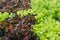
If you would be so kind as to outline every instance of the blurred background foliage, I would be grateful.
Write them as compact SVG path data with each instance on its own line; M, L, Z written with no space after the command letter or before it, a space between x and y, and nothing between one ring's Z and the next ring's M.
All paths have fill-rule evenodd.
M60 40L60 0L31 0L31 5L32 9L28 9L27 11L25 10L21 10L17 11L18 16L20 14L28 15L26 14L30 13L33 14L37 14L37 16L35 16L36 20L35 24L32 26L34 26L34 30L33 30L36 34L37 32L38 37L39 35L40 40ZM2 15L0 11L0 21L5 20L5 17L9 17L8 16L12 18L13 14L11 12L10 16L7 12L4 12Z

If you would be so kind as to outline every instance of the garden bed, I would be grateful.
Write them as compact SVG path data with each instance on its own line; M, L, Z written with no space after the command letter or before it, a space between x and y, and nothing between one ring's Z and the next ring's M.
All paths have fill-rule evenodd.
M33 26L33 30L34 28L33 32L36 34L37 34L40 39L41 40L60 40L60 0L31 0L30 7L31 5L31 9L26 10L28 11L24 10L21 10L17 11L17 13L18 15L23 14L24 14L24 16L28 15L28 13L33 14L37 14L35 17L36 20L34 25ZM0 21L5 20L6 17L8 17L12 18L13 17L12 14L13 16L12 12L10 15L6 12L2 13L4 12L0 13ZM3 17L2 18L2 16L3 16Z
M35 19L36 14L30 14L30 13L27 13L27 15L25 15L21 13L21 14L17 14L21 12L19 10L26 10L27 11L28 9L32 7L30 6L30 0L1 0L1 2L0 2L0 14L1 14L0 18L2 18L0 21L0 40L39 40L39 38L38 37L37 34L33 32L33 26L32 25L35 23L35 20L37 20ZM2 18L2 16L4 17ZM19 11L19 12L18 11ZM3 15L4 15L4 16Z

